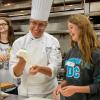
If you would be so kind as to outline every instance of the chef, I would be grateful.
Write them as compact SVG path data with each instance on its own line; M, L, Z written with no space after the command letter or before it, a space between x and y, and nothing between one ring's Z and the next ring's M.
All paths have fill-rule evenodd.
M19 95L28 96L34 96L48 98L52 98L52 93L55 88L56 88L58 83L56 78L58 69L61 67L61 63L62 59L60 50L60 46L58 41L56 38L44 31L48 23L48 19L52 2L54 0L32 0L32 5L30 22L29 33L28 33L24 36L17 39L13 44L12 50L11 53L9 65L10 65L10 72L13 77L22 79L21 80L21 82L18 88L18 93Z

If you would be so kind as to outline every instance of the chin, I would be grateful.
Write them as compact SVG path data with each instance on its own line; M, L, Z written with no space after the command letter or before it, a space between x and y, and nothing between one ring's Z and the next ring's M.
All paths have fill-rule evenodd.
M75 41L75 39L76 38L72 37L72 40Z
M43 35L36 35L33 37L38 38L39 38Z
M74 38L72 38L72 41L76 42L78 41Z

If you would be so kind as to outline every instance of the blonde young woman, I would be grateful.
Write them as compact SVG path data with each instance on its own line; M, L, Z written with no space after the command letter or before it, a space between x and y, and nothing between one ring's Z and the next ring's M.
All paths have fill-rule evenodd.
M54 100L57 100L57 95L60 94L65 97L64 100L99 100L100 98L100 42L98 41L92 25L88 18L84 15L78 14L74 15L72 15L68 20L68 29L70 33L71 41L71 45L72 47L67 54L65 60L65 78L63 82L59 85L53 93L53 96Z

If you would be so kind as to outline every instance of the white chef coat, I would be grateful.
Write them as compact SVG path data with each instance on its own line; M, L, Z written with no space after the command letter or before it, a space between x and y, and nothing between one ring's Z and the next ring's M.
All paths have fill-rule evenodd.
M29 32L29 33L22 37L21 37L14 42L11 53L10 61L9 63L10 69L9 69L12 76L16 78L16 77L13 72L13 66L18 62L18 58L16 58L16 54L18 50L23 49L27 50L28 53L31 59L31 64L34 65L38 65L45 66L51 68L52 72L52 77L50 77L41 73L37 73L36 75L29 75L28 72L30 67L33 67L28 65L27 63L24 69L23 74L20 76L21 80L21 84L19 86L18 91L19 95L28 96L35 95L35 96L37 95L41 97L45 97L48 94L52 93L52 92L56 87L58 84L56 76L57 74L57 70L61 67L62 57L61 59L60 46L58 40L51 35L45 32L44 33L42 37L37 39L32 36L31 32Z

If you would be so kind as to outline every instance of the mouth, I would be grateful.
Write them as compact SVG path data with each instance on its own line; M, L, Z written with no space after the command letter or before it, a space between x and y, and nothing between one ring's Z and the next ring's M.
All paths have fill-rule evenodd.
M38 33L40 31L34 31L34 33Z
M4 30L5 29L0 29L0 32L3 32Z
M73 33L71 33L71 37L74 37L76 35Z

